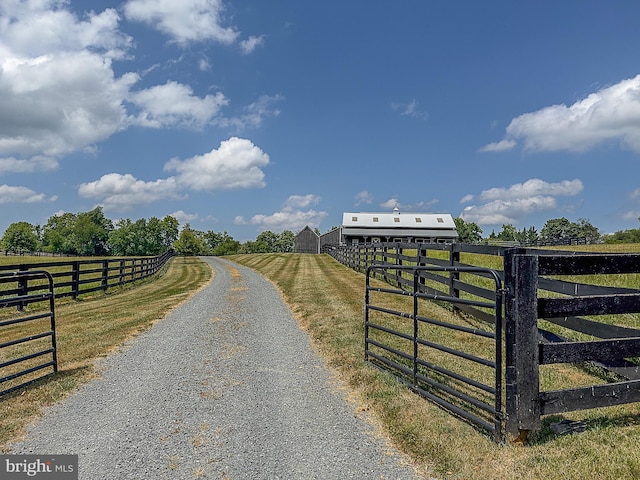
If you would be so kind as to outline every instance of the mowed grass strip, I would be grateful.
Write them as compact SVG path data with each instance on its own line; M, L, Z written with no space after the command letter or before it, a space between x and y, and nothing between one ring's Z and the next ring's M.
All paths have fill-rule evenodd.
M97 294L78 300L59 301L56 305L56 331L58 351L59 373L38 381L34 384L0 398L0 451L6 452L9 444L19 438L27 424L40 416L44 408L63 398L96 375L95 360L108 354L129 339L147 329L156 321L163 318L170 310L187 299L210 280L212 273L210 268L198 258L175 257L161 276L155 277L103 294Z
M277 285L302 326L309 334L318 350L349 387L359 409L371 412L377 422L389 435L396 446L409 455L419 467L439 478L464 479L582 479L586 476L601 479L640 479L640 407L635 404L576 412L544 418L544 430L530 437L529 445L495 444L488 436L405 388L389 375L380 372L366 363L363 358L363 307L365 276L340 264L327 255L286 254L235 255L228 258L258 271ZM566 388L578 384L603 383L601 379L589 375L582 370L569 365L560 365L552 372L542 371L542 390ZM580 434L557 436L550 431L549 424L563 419L581 420L587 422L587 430Z

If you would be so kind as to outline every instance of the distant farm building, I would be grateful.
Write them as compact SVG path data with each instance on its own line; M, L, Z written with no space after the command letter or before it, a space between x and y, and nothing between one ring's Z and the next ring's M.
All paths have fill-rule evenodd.
M393 242L424 243L453 243L457 237L457 233L454 220L450 214L415 213L411 212L401 213L397 207L391 212L380 213L348 212L343 213L342 226L324 234L319 237L319 251L323 251L327 247L339 245L352 245L368 243ZM298 237L302 237L299 244L310 252L314 247L310 244L315 241L306 231L310 227L305 227L296 238L296 252L298 252ZM310 242L308 247L305 242Z
M294 252L299 253L313 253L315 254L320 253L320 236L308 226L305 226L296 236L294 246Z

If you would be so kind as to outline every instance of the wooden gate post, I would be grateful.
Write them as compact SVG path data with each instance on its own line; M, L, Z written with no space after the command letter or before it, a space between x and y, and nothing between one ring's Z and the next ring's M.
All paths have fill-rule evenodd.
M529 431L541 429L539 393L539 335L537 325L538 257L533 255L524 255L524 250L515 248L506 250L504 257L504 269L506 296L505 301L506 373L506 433L515 441L525 441Z

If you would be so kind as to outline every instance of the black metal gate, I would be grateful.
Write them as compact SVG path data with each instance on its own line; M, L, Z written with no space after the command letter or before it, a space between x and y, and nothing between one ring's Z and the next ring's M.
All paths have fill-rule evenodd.
M53 278L48 272L35 270L0 274L0 395L4 395L43 377L58 372L55 327L54 290Z
M497 272L488 268L468 267L375 265L366 268L366 281L364 321L365 360L392 374L414 391L456 415L490 432L498 442L503 438L502 373L502 312L503 292L501 279ZM450 275L453 279L463 272L474 275L482 282L492 282L494 295L492 299L452 296L427 286L424 280L434 273ZM411 275L413 288L389 288L385 286L372 286L371 281L376 275L385 278ZM488 314L495 320L490 324L450 312L451 306L474 306ZM397 282L401 285L410 282Z

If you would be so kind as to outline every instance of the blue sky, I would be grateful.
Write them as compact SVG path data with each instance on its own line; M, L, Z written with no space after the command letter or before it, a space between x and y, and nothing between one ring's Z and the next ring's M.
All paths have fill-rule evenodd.
M604 233L640 227L640 58L640 1L619 1L383 1L131 0L126 1L2 0L0 12L0 232L17 220L43 225L55 213L88 211L100 204L111 220L173 216L199 230L226 231L239 241L253 240L262 231L300 230L307 224L324 232L340 222L344 211L403 211L448 213L478 224L486 235L506 224L540 229L549 218L587 219Z

